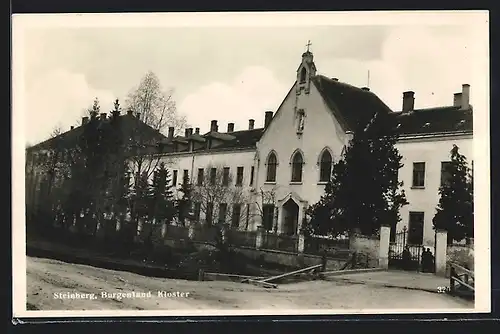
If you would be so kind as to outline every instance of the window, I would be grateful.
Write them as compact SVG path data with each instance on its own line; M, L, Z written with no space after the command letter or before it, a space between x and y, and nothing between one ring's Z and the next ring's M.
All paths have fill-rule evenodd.
M307 73L305 68L303 67L300 73L300 83L305 83L306 81L306 75Z
M241 186L243 182L243 177L244 167L237 167L237 173L236 184L237 186Z
M189 171L186 169L184 169L183 172L183 184L187 182L189 178Z
M424 216L424 212L410 212L409 215L408 244L419 245L423 243L423 234Z
M274 210L274 205L272 204L266 204L264 205L263 206L263 226L266 231L271 231L273 226Z
M415 187L424 187L425 183L425 162L415 162L417 163L413 163L413 181L412 186Z
M223 203L219 204L219 224L223 224L226 222L227 210L227 205L226 203Z
M194 220L197 222L199 222L200 218L201 208L201 203L199 202L195 202L194 205Z
M198 186L202 186L203 185L204 175L204 170L203 168L199 168L198 170L197 183Z
M217 171L216 168L211 168L210 173L210 183L211 185L215 185L216 181L216 175Z
M441 162L441 186L444 186L448 181L451 176L450 169L451 165L451 161Z
M325 150L321 156L320 161L320 182L327 182L330 180L332 167L332 157L329 151Z
M236 228L239 227L240 222L241 210L241 204L235 204L233 205L232 216L232 222L231 226Z
M228 186L229 184L229 176L230 168L228 167L224 167L223 170L223 178L222 183L223 181L223 186ZM215 181L213 181L212 184L215 184ZM211 181L212 179L212 174L211 176Z
M277 163L277 159L275 154L274 152L269 155L267 163L267 169L266 182L276 182L276 175Z
M177 170L173 170L172 185L173 186L175 187L177 184L177 172L178 172Z
M255 168L253 165L251 168L250 177L250 181L249 185L252 186L254 181L254 174Z
M300 152L298 152L293 156L292 163L292 173L291 182L302 182L302 176L303 158Z
M209 226L211 226L213 222L213 210L214 204L212 203L207 203L207 207L205 216L206 224Z

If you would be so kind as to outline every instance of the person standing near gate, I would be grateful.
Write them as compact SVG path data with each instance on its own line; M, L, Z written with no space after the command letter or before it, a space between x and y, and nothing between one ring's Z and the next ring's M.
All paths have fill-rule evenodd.
M429 252L430 254L428 247L427 249L426 247L422 253L421 260L421 268L423 273L425 273L429 272L429 262L430 258L429 257Z
M403 267L404 270L409 270L409 269L411 262L411 254L409 248L409 246L405 246L405 250L404 248L402 255Z

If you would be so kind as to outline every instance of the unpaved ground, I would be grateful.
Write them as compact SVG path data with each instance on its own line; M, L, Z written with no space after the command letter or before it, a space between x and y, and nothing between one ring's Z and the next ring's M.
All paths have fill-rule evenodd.
M473 308L472 304L450 296L427 292L330 281L314 281L282 285L277 289L266 289L247 284L228 282L203 282L145 277L136 274L72 264L46 259L27 257L27 309L50 310L112 310L116 309L139 310L249 309L330 309L423 308ZM149 297L103 298L102 293L151 293ZM94 299L65 299L58 296L62 293L94 294ZM166 292L163 296L159 292ZM179 295L184 292L184 297Z

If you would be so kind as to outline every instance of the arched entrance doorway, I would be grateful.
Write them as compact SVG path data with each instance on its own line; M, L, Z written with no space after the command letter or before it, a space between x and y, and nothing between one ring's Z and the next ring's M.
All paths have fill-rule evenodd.
M295 201L290 198L283 206L283 233L287 235L295 235L297 232L299 212L299 207Z

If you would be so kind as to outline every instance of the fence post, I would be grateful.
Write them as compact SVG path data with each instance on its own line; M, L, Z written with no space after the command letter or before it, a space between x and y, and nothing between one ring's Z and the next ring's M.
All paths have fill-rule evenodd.
M299 253L303 253L304 252L305 244L305 237L303 233L299 233L298 238L298 247L297 249Z
M118 232L120 231L123 217L120 215L116 217L115 226L115 231Z
M188 234L189 239L192 240L195 238L195 224L193 223L189 225Z
M204 273L205 275L204 269L199 269L198 274L198 281L204 281Z
M264 227L262 226L258 226L257 229L256 239L256 243L255 245L256 249L260 249L261 248L263 244L264 232Z
M385 225L383 224L380 228L379 251L379 267L383 269L388 269L389 259L389 250L390 238L391 228L389 225Z
M435 257L435 263L436 275L442 276L446 276L447 248L447 230L436 230L436 234Z
M166 237L167 233L167 222L165 221L162 222L161 234L161 238L164 239Z
M451 265L450 272L450 294L452 294L452 296L455 292L455 283L453 278L454 278L456 274L455 272L455 268L452 266Z
M325 249L322 254L321 263L322 264L321 271L326 271L327 261L327 252Z

